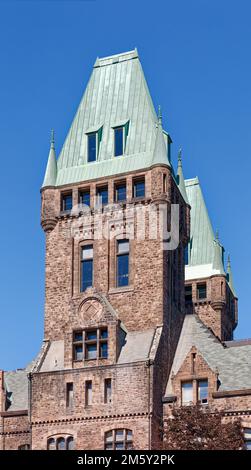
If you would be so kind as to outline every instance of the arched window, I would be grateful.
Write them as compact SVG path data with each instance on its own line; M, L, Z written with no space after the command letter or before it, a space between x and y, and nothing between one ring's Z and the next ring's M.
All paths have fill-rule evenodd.
M73 450L74 448L74 440L73 436L68 436L66 435L65 437L61 436L57 436L49 438L47 441L47 449L50 450Z
M61 437L57 439L57 450L66 450L66 447L65 438Z
M67 440L67 450L74 450L74 441L73 437L68 437Z
M56 442L54 438L50 438L49 440L48 438L47 445L48 450L56 450Z
M105 450L128 450L133 448L132 431L127 429L115 429L105 433Z
M246 447L247 450L251 450L251 428L245 428L244 431L244 435Z

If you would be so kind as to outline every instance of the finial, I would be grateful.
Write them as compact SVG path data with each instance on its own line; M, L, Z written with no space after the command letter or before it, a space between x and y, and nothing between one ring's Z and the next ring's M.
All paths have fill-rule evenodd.
M228 254L227 267L228 273L231 269L231 267L230 254Z
M182 147L180 147L178 153L178 165L181 166L182 166Z
M55 137L54 129L51 129L51 141L50 139L51 148L54 148L55 140L54 136Z
M216 237L215 238L218 243L219 241L219 231L217 228L216 233Z
M158 120L159 124L163 125L162 124L162 116L161 107L159 104L158 109Z

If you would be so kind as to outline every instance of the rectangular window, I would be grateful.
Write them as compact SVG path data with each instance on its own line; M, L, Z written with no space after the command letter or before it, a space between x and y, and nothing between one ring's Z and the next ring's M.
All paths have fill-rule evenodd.
M244 435L246 450L251 450L251 428L245 428L244 431Z
M185 301L188 302L192 302L192 285L189 285L185 286Z
M108 404L111 403L112 391L112 382L110 378L106 379L105 378L104 385L104 403Z
M66 404L67 408L72 408L73 406L73 397L74 399L73 392L73 383L67 383L66 386Z
M79 204L84 205L88 205L86 206L90 207L90 191L88 190L84 190L79 192Z
M93 285L93 245L86 245L82 247L81 266L81 290L82 292Z
M124 152L124 127L118 127L114 129L114 156L122 156Z
M92 162L96 161L97 157L97 133L95 132L96 133L91 133L87 135L88 141L88 156L87 158L88 162Z
M135 180L133 186L133 197L136 198L144 198L145 196L145 180L143 179L139 179L141 180Z
M197 299L206 299L207 295L207 287L206 283L202 283L204 284L198 284L197 287Z
M87 406L92 404L92 381L89 380L85 382L85 405Z
M167 174L163 174L163 192L166 193L167 191Z
M68 194L63 194L61 200L61 210L64 211L68 211L72 210L72 193L66 193Z
M117 287L128 286L129 284L129 240L118 240L117 243L117 281L116 283Z
M108 332L107 328L99 328L97 329L87 330L81 331L77 331L73 333L73 354L74 360L94 360L98 358L105 359L108 357Z
M121 202L126 201L126 182L122 182L124 183L117 183L115 186L115 202Z
M108 187L106 186L98 188L97 189L97 194L96 192L97 197L97 201L99 205L104 205L108 204Z
M182 405L188 405L192 403L193 403L193 385L192 381L190 382L183 382L182 385Z
M207 404L208 402L208 381L206 380L198 380L198 401L203 404Z
M73 356L74 360L82 360L83 358L83 332L81 331L79 332L74 332L73 335Z

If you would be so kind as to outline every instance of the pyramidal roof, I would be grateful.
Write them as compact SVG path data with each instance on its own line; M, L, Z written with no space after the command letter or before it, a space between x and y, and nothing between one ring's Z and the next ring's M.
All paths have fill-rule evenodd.
M186 192L191 209L191 224L190 231L189 254L189 262L185 269L185 273L186 279L189 279L205 277L215 274L225 274L223 263L223 248L217 237L214 236L214 233L202 192L198 178L197 177L193 179L185 180Z
M137 170L147 168L158 163L170 165L167 156L167 145L163 134L159 137L158 119L150 95L138 55L137 49L128 52L99 59L95 62L91 76L57 161L57 174L55 186L59 186ZM127 125L128 132L124 155L120 157L114 157L114 127ZM100 138L97 162L87 163L87 133L99 131ZM156 146L162 150L156 153Z

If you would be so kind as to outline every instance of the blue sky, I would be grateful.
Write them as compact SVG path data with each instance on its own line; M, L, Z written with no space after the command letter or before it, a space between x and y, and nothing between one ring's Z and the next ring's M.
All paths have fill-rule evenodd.
M38 351L43 337L44 275L44 235L40 227L40 189L48 156L50 129L55 128L57 154L61 147L96 58L132 49L137 46L155 106L162 105L164 126L170 133L174 142L172 150L174 163L179 146L183 147L183 163L186 178L199 176L214 227L219 228L221 241L231 255L235 284L239 299L239 324L234 337L251 337L251 317L249 281L251 258L249 247L251 224L250 211L251 189L250 181L251 167L251 63L250 59L251 33L251 6L249 1L205 0L126 1L122 8L117 1L0 1L0 120L1 198L3 209L0 234L0 279L1 291L0 368L7 369L22 367L32 359Z

